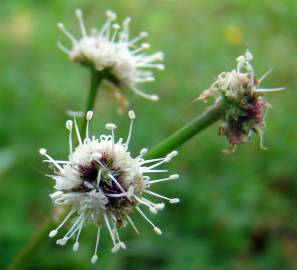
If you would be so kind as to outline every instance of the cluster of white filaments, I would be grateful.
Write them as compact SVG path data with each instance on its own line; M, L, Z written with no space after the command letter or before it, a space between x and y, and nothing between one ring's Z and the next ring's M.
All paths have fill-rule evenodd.
M143 52L151 47L149 43L142 43L138 45L139 42L149 34L142 32L131 40L129 36L129 26L131 19L127 17L120 26L116 21L117 15L110 11L106 11L107 20L100 30L92 29L89 34L85 26L81 10L77 9L75 13L78 20L82 36L78 40L66 29L63 23L59 23L58 26L70 40L72 44L71 49L67 48L59 42L58 45L73 61L84 64L88 63L93 65L97 71L109 70L111 74L116 80L116 85L122 87L128 87L137 94L145 98L152 100L158 100L158 96L146 94L139 89L138 85L142 83L154 81L155 80L152 69L163 70L165 66L160 63L164 57L163 52L158 52L151 54Z
M72 238L76 239L72 250L77 251L79 247L79 240L82 229L87 224L94 224L98 227L94 252L90 262L95 263L98 257L98 251L101 228L105 225L110 234L113 245L112 252L127 248L120 239L118 229L129 223L138 234L139 232L131 218L132 212L138 212L152 227L155 232L160 235L161 231L147 216L141 207L146 207L151 213L155 214L165 206L163 202L154 203L146 196L166 200L172 203L178 203L180 199L166 197L150 190L151 186L155 184L174 180L180 177L177 173L167 177L154 179L149 176L167 172L167 170L156 168L168 162L177 155L177 151L173 151L163 158L145 160L143 156L147 153L147 149L142 149L137 157L133 158L128 150L129 143L131 138L133 122L135 118L135 113L129 110L130 126L126 141L121 138L116 142L115 134L116 125L112 123L106 124L106 128L110 131L112 135L102 135L98 138L89 135L89 122L94 114L90 110L86 115L87 123L85 139L81 137L76 121L67 120L66 127L69 131L69 146L70 150L69 159L65 161L53 159L44 148L40 149L40 154L47 158L43 161L50 163L54 168L55 172L51 176L55 181L55 192L50 195L55 204L69 206L70 211L58 227L50 232L49 237L55 237L60 229L72 218L73 224L68 231L61 239L57 240L57 244L64 245ZM76 134L79 144L75 149L73 146L73 130Z
M282 87L276 88L258 88L262 81L271 73L271 69L266 72L261 78L257 80L255 76L255 72L253 67L250 62L254 58L251 52L247 50L245 54L240 56L236 58L237 64L237 68L229 72L223 72L219 74L217 80L197 98L201 100L207 101L210 96L216 96L218 101L222 99L222 94L228 98L241 98L243 94L251 94L255 93L260 95L271 92L275 92L284 90L286 89Z

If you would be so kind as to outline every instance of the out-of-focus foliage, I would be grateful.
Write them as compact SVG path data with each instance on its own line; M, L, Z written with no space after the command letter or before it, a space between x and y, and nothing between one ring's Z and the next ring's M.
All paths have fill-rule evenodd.
M254 138L250 144L240 147L233 156L224 156L221 151L226 145L225 139L217 137L217 127L211 128L189 142L180 149L180 155L171 165L171 170L181 174L181 181L158 187L163 193L181 197L181 204L170 206L153 219L164 230L164 235L157 237L140 217L135 218L142 232L140 237L127 228L122 230L128 249L117 254L110 254L111 243L105 233L101 244L98 264L94 267L89 262L93 249L95 228L89 227L82 236L81 248L75 256L70 245L63 247L56 246L54 240L48 240L32 259L29 269L108 269L168 269L172 270L189 269L297 269L297 129L296 125L297 45L297 4L295 0L248 1L244 0L181 0L67 1L1 0L0 8L0 269L4 267L31 236L50 212L51 204L48 196L53 184L44 174L48 172L37 152L41 146L46 146L55 157L65 158L67 154L67 135L64 125L66 109L81 110L87 94L88 72L77 65L72 64L56 46L56 41L61 35L55 25L61 20L78 34L78 28L72 12L77 7L83 8L88 26L101 26L106 9L114 9L122 18L132 16L132 33L147 29L154 50L160 49L166 53L166 71L159 73L157 82L146 85L146 91L160 93L160 103L153 103L131 95L131 107L138 113L132 147L135 152L144 145L150 147L205 109L206 105L192 101L206 88L221 71L233 69L236 57L249 48L254 53L256 70L259 76L272 67L273 72L263 87L286 86L289 91L267 97L274 107L268 115L265 144L270 150L260 151L258 139ZM128 127L127 115L117 115L115 104L107 92L101 91L92 128L97 133L103 131L105 122L114 121L119 123L119 133L126 134Z

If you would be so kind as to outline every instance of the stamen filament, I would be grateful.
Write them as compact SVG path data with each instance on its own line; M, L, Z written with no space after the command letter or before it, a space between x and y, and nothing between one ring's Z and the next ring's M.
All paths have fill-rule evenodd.
M98 250L99 243L101 230L101 226L98 226L97 232L96 239L95 249L93 257L91 259L92 264L96 263L96 262L98 258L97 252Z
M116 241L115 241L114 237L109 221L107 216L105 212L103 214L104 220L110 234L113 244L114 245L116 245Z
M82 141L79 130L76 119L74 116L74 122L77 138L78 139L80 146L82 143Z
M153 228L156 233L160 235L162 233L160 229L157 227L155 225L144 213L138 206L135 207L136 209L140 214Z
M60 228L64 226L64 225L74 213L75 211L76 210L71 210L64 219L59 225L56 229L52 230L49 234L50 239L51 238L55 236Z
M162 199L168 200L170 203L178 203L179 201L179 199L177 198L169 198L165 196L159 194L148 190L144 190L144 193L146 193L153 196L158 197Z
M127 217L126 217L128 221L136 233L139 235L141 233L139 231L130 217L127 215Z

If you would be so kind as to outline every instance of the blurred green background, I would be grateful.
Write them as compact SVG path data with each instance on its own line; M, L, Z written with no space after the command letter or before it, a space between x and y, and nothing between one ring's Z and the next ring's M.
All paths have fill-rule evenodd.
M225 139L217 136L217 125L210 128L180 148L180 156L168 165L171 173L181 173L180 181L157 186L157 190L169 196L182 198L179 205L169 205L160 215L152 217L165 233L160 237L155 235L141 217L134 217L142 232L140 236L135 235L131 228L121 230L122 238L127 244L128 250L111 255L111 243L106 232L102 240L98 263L94 266L90 264L95 238L95 229L91 226L83 232L80 251L74 255L70 244L65 247L56 246L54 240L46 240L40 250L31 259L29 270L68 269L74 270L89 269L123 270L142 269L168 269L172 270L189 269L213 270L222 269L297 269L297 153L296 149L297 129L296 125L297 15L297 0L240 1L236 0L129 0L73 1L1 0L0 13L0 270L4 267L40 226L51 210L51 202L48 196L53 189L53 182L44 175L50 171L42 162L37 150L44 145L56 159L64 159L67 155L67 133L65 129L66 109L81 110L86 99L89 75L86 69L72 63L56 46L57 39L62 36L56 27L57 22L62 21L74 32L78 34L78 26L73 14L75 7L83 8L87 25L100 27L105 19L104 14L107 9L116 11L121 19L127 16L132 16L131 30L134 35L143 30L150 31L149 41L153 50L163 50L166 55L166 71L157 73L157 82L145 85L146 92L158 93L161 99L159 103L152 103L128 93L131 107L138 113L133 135L132 152L136 153L141 147L151 147L206 108L205 104L192 101L198 94L212 83L217 74L234 68L235 58L249 48L255 55L254 65L259 76L272 67L274 73L264 82L263 87L285 86L289 90L283 93L271 94L267 99L274 105L267 118L265 144L270 150L262 151L259 147L259 139L254 136L250 144L240 147L233 156L224 156L221 151L227 146ZM97 134L104 132L104 123L113 121L119 124L118 135L124 136L129 128L127 114L118 114L116 105L106 91L101 91L99 97L92 129Z

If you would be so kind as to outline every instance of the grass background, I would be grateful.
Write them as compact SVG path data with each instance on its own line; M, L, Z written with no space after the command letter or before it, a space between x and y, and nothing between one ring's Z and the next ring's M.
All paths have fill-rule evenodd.
M192 102L200 92L211 84L217 74L234 68L235 58L249 48L255 55L254 65L259 76L272 67L274 73L263 83L264 87L285 86L289 91L267 97L274 107L268 115L265 144L270 150L262 151L259 147L259 139L254 136L250 144L240 147L233 156L223 156L222 151L226 146L225 139L217 136L217 126L212 127L180 148L180 156L168 165L171 172L181 174L181 181L158 186L159 192L182 198L179 205L168 205L167 209L152 219L165 231L161 237L156 236L140 217L134 218L142 232L140 238L129 229L122 229L122 237L129 249L116 254L110 254L111 243L106 232L103 236L98 263L94 266L89 263L95 240L95 229L91 226L83 232L80 251L74 255L71 246L57 247L54 240L47 240L38 252L33 255L29 266L30 270L69 269L73 270L84 269L128 270L137 269L168 269L172 270L189 269L214 270L221 269L297 269L297 162L296 91L297 4L295 0L246 1L242 0L146 0L72 1L2 0L0 7L0 244L0 270L8 263L50 213L51 205L48 195L53 189L53 183L43 175L48 172L37 152L44 145L55 158L62 159L67 155L67 134L65 129L66 109L79 110L83 109L88 83L88 72L80 66L72 64L56 46L56 40L62 35L55 26L61 20L78 35L78 27L73 14L75 7L83 8L87 25L100 27L104 20L105 9L113 9L121 18L132 16L131 32L135 34L145 29L150 32L149 42L154 50L163 50L166 55L166 70L157 74L157 82L146 85L145 91L160 94L160 103L153 103L129 94L130 106L138 113L133 137L132 152L136 154L141 147L151 147L206 108L205 104ZM101 91L99 97L92 129L97 134L104 132L104 123L113 121L119 124L118 135L124 136L129 128L126 114L118 115L116 106L107 92Z

